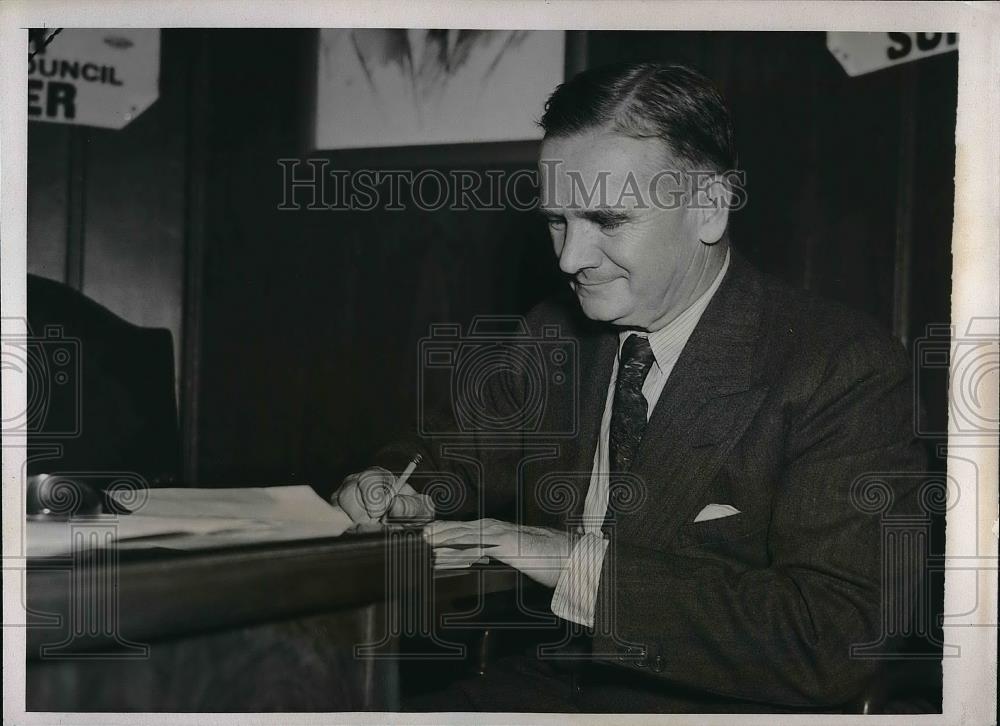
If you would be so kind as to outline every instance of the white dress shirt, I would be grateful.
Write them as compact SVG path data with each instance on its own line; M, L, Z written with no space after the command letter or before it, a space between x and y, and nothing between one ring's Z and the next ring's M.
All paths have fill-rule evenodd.
M562 618L593 628L595 603L608 542L601 532L608 506L610 466L609 435L614 394L622 345L629 335L636 334L648 338L654 357L654 361L643 383L642 391L647 403L647 422L650 417L668 378L690 336L729 269L730 255L728 249L724 264L710 287L693 303L663 328L651 333L626 330L619 333L619 344L611 376L583 514L583 536L578 540L556 585L551 605L553 613Z

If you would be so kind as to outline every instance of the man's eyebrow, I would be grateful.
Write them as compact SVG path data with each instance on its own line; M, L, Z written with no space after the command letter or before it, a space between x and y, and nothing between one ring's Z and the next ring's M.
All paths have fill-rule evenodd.
M599 225L613 224L625 222L630 220L631 216L627 211L603 209L597 209L595 210L587 210L579 212L578 216Z

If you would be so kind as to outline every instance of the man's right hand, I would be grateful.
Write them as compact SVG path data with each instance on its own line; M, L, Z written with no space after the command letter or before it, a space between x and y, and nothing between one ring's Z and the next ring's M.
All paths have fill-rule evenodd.
M373 467L360 472L347 476L331 499L342 508L352 521L358 524L367 524L378 521L389 506L388 520L405 520L409 522L433 521L434 517L434 507L431 498L419 493L407 483L401 487L396 498L391 499L396 483L396 477L389 471L380 467Z

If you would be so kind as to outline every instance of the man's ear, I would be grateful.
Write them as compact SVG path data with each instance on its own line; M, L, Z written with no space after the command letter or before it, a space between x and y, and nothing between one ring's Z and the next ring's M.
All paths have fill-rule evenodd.
M729 182L721 175L711 175L700 181L699 188L694 195L698 207L695 211L698 216L699 237L700 241L706 244L714 244L722 238L727 228L732 191L729 187Z

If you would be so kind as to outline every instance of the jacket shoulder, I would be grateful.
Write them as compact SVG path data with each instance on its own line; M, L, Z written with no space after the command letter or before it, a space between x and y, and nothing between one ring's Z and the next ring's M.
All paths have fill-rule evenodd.
M796 287L764 273L759 273L762 292L761 310L762 342L759 359L765 372L797 372L811 377L829 375L835 372L839 376L859 378L882 371L898 377L909 373L909 360L901 343L871 315Z

